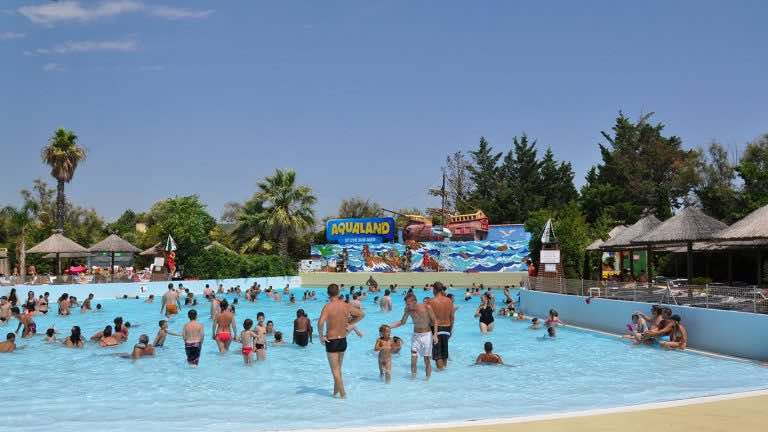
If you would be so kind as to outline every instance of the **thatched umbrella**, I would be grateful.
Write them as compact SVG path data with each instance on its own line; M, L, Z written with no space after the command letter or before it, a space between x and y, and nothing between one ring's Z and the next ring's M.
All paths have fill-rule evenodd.
M68 238L63 235L61 230L54 230L53 234L45 240L26 251L29 253L34 253L55 254L58 264L58 271L57 275L61 275L61 266L60 255L67 253L88 253L88 249L87 249Z
M726 228L726 224L705 214L699 209L695 207L686 207L648 233L633 239L631 243L639 245L646 244L649 248L653 245L664 245L683 244L687 245L687 270L688 282L692 283L693 273L693 246L694 242L702 241L712 237L716 233Z
M759 245L768 239L768 204L752 212L729 227L717 233L713 236L713 240L718 241L739 241L754 242ZM763 265L763 253L762 249L757 249L757 284L760 285L762 281ZM729 255L729 275L731 270L730 253Z
M621 230L616 233L615 237L611 238L603 243L599 248L604 251L618 251L620 254L620 262L623 262L623 251L630 251L643 248L641 246L632 244L632 240L646 234L654 229L662 223L653 215L647 215L636 222L632 225ZM647 272L649 279L652 278L651 259L651 248L647 246ZM634 274L634 265L630 265L630 269Z
M111 259L110 274L114 277L114 267L115 253L139 253L141 250L115 234L112 234L100 242L93 245L89 248L89 252L103 252L110 253Z
M158 242L158 243L147 249L139 253L141 254L138 255L145 256L158 256L163 255L164 251L163 247L162 242Z

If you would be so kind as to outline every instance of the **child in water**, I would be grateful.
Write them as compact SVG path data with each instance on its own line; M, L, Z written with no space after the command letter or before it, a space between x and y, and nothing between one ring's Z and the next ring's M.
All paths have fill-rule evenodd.
M531 326L530 324L529 329L535 330L540 328L540 322L538 318L534 317L531 321Z
M243 323L243 327L244 329L241 333L239 338L242 345L242 353L245 365L252 365L252 354L254 350L254 342L256 335L251 329L253 325L253 321L250 319L246 319Z
M55 332L55 328L48 328L46 331L46 336L44 337L44 341L49 343L56 342Z
M382 325L379 329L380 334L374 346L374 351L379 353L378 358L378 362L380 373L380 377L384 378L385 382L389 383L391 379L391 357L393 346L393 341L391 337L391 328L387 325Z
M553 309L550 309L549 314L549 316L545 323L548 329L549 328L554 327L558 325L564 325L564 323L559 319L559 315L557 311Z
M158 332L154 340L153 347L162 347L166 339L167 335L180 336L182 335L180 334L168 331L168 320L160 320L158 324L159 328Z

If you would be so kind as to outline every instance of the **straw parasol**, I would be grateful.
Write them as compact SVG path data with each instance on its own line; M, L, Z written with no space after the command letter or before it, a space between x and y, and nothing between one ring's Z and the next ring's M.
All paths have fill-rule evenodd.
M87 253L90 251L72 240L64 236L61 230L54 230L53 234L45 240L36 245L28 250L27 253L32 253L55 254L58 264L58 274L61 274L61 263L60 258L61 254L72 253Z
M693 273L693 243L711 238L716 233L726 228L726 224L705 214L700 209L691 206L685 208L649 232L632 240L631 243L648 245L649 249L652 245L662 245L683 244L687 245L687 267L688 281L692 283Z
M761 240L768 239L768 204L752 212L742 219L736 222L731 226L720 231L712 236L713 240Z
M635 222L634 224L619 231L614 237L607 240L600 246L600 249L609 251L633 249L638 247L638 245L633 245L632 240L648 233L661 224L661 222L653 215L648 215Z
M162 242L158 242L158 243L147 249L139 253L141 254L138 255L145 256L156 256L163 255L164 251L163 247Z
M730 243L734 241L750 243L754 243L758 246L757 255L757 284L761 285L763 274L763 250L768 242L768 205L755 210L729 227L717 233L713 237L713 241ZM729 275L730 273L731 258L729 253Z
M135 246L115 234L111 234L111 235L99 242L93 245L89 249L90 252L103 252L110 253L111 259L110 273L114 275L114 267L115 253L138 253L142 251Z

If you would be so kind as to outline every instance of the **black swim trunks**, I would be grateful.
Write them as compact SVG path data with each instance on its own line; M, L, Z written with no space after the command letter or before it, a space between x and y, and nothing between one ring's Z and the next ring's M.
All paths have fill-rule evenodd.
M448 344L451 333L452 328L449 326L438 326L438 333L437 331L438 343L433 346L433 353L432 358L435 360L447 360L449 356Z
M326 351L327 353L331 353L344 352L347 348L347 342L345 336L344 338L334 339L328 340L325 345Z
M306 331L302 332L300 332L296 331L295 333L294 331L294 342L298 345L304 347L308 346L309 340L308 334Z
M185 350L187 358L187 362L193 365L197 365L199 361L201 350L201 342L196 342L194 343L185 343Z

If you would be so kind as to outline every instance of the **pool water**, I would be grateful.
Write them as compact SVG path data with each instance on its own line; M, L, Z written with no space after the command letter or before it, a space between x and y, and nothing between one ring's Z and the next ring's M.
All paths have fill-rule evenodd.
M128 431L260 430L278 430L418 424L510 417L619 406L768 388L768 369L755 364L684 352L667 352L657 348L635 346L614 337L565 327L554 340L543 340L544 330L528 330L528 323L497 316L495 331L482 336L474 312L480 298L463 301L462 290L455 290L457 310L449 367L426 381L421 360L417 379L410 376L410 323L392 332L406 341L402 353L393 357L393 377L389 385L380 381L374 347L379 325L400 319L404 300L399 292L394 298L395 311L380 313L370 294L364 302L366 317L359 325L365 337L350 335L343 373L349 399L343 401L330 397L332 383L323 346L316 342L305 349L289 345L296 310L303 307L314 321L327 298L323 289L318 292L318 300L289 305L286 296L280 304L262 295L256 304L240 300L236 316L239 323L262 310L286 336L288 345L268 348L267 360L245 368L236 342L228 354L220 355L210 336L209 304L203 299L197 309L207 334L199 368L187 367L182 340L171 335L155 357L133 362L107 354L129 351L142 332L154 338L160 318L160 303L146 304L141 300L103 300L104 312L81 314L76 309L71 317L36 316L37 326L41 334L53 323L65 338L72 325L80 325L87 338L120 315L134 325L128 342L117 348L100 348L91 342L81 351L45 344L40 337L18 341L24 349L0 356L0 386L4 392L0 423L19 431L49 431L54 424L57 432L103 430ZM471 365L488 339L511 367ZM171 330L180 331L186 320L186 309L170 323ZM3 334L15 329L16 321L0 330ZM303 288L294 291L300 300Z

